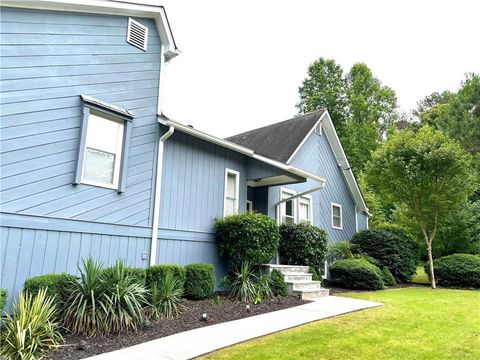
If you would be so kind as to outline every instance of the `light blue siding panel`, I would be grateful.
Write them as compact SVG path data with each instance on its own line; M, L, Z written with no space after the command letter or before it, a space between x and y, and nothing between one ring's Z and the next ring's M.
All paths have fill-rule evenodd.
M358 223L358 229L359 231L363 230L368 229L368 216L364 213L360 213L357 215Z
M127 225L147 225L151 209L151 199L147 194L152 192L153 165L158 129L156 116L160 59L160 40L154 19L137 19L149 29L149 44L147 53L125 42L129 17L22 9L3 8L1 13L0 36L2 62L0 90L0 110L2 114L0 150L2 154L1 184L2 211L30 215L117 222ZM128 156L127 164L125 196L119 196L116 191L83 185L72 186L81 115L81 94L87 94L128 109L135 113ZM70 241L74 249L79 240L75 237ZM133 202L131 195L141 195ZM95 218L91 212L99 212Z
M340 168L338 166L331 148L326 137L313 133L312 132L292 160L291 164L310 172L324 177L327 181L325 188L311 194L313 198L313 224L326 230L331 241L336 241L349 240L354 234L356 230L355 215L355 204ZM342 205L343 223L343 230L333 229L331 225L331 203L337 203ZM280 191L278 187L269 188L269 214L275 214L274 204L279 200ZM284 187L299 192L311 189L319 184L309 179L306 183L287 185Z

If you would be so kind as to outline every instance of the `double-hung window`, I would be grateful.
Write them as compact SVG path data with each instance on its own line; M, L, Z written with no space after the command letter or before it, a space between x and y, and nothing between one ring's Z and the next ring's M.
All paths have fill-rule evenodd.
M80 183L114 189L123 192L125 187L126 165L128 150L129 136L133 114L124 109L87 96L82 96L84 104L78 153L77 166L75 175L74 184Z
M235 215L233 214L238 214L239 210L239 172L231 169L226 169L225 173L224 210L224 216Z
M295 199L291 200L288 200L280 204L280 213L281 211L280 219L280 223L295 223L296 221L296 203ZM295 192L290 191L281 189L281 200L287 199L295 195Z
M310 196L301 196L303 197L299 197L299 221L302 222L306 222L312 224L312 197Z
M332 228L337 229L343 229L342 218L342 208L341 204L331 203L331 218Z

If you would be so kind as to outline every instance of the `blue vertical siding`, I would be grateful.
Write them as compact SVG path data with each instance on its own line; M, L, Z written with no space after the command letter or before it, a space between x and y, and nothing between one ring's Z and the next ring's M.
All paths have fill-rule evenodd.
M358 231L368 229L368 215L362 212L363 213L359 213L357 218L358 224Z
M154 173L155 144L158 138L158 127L156 119L161 45L154 19L136 19L149 28L148 51L144 52L126 43L128 17L6 8L1 8L0 43L1 66L0 75L0 111L2 115L0 130L2 170L0 175L2 212L138 226L149 226L151 222L151 198ZM113 190L84 185L72 186L82 113L80 94L90 95L128 109L135 113L131 135L125 192L120 194Z
M326 230L329 236L330 241L350 240L356 231L355 204L341 170L338 166L332 150L326 137L312 132L291 161L291 164L305 170L323 177L327 180L326 187L311 194L313 201L313 224ZM331 202L342 205L343 221L343 230L331 228ZM279 201L280 191L279 187L269 188L269 213L272 217L275 213L274 204ZM306 183L286 185L285 188L294 190L297 192L305 191L319 185L314 180L308 180Z

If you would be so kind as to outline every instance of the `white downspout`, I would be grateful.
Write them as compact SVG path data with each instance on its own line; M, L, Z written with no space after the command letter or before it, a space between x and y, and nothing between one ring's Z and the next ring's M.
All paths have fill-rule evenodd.
M174 132L174 127L170 126L167 132L160 137L158 145L157 160L157 166L155 188L154 201L153 216L151 236L150 261L150 266L155 265L156 261L157 249L158 236L159 220L161 189L162 178L163 162L163 155L164 143Z

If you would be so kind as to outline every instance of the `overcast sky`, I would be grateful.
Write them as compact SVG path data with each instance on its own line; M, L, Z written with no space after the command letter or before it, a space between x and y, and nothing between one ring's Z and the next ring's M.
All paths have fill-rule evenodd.
M309 64L319 57L333 58L347 71L355 62L365 62L382 82L395 90L400 108L406 111L414 108L417 101L432 92L457 89L466 72L480 72L480 2L475 0L467 1L405 1L259 1L244 0L240 1L204 0L198 1L166 0L159 3L165 6L181 54L166 66L165 111L167 116L218 136L223 137L292 117L296 112L295 105L298 101L298 88L305 76Z

